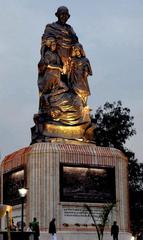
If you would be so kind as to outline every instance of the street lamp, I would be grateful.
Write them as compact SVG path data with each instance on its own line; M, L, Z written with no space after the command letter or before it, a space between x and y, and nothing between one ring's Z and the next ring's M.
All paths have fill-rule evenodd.
M22 205L21 218L21 232L23 233L24 224L23 220L24 214L24 199L26 196L28 189L24 188L19 188L21 189L18 189L19 194L21 198Z

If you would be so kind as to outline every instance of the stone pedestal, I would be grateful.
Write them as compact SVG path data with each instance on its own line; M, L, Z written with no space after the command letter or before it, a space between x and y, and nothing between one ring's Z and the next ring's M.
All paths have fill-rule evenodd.
M87 240L91 239L95 239L96 231L95 227L90 216L87 216L87 213L83 215L85 202L79 202L61 201L60 193L61 189L60 180L61 177L60 172L60 166L63 165L79 167L105 168L115 168L115 187L116 203L109 216L109 220L105 230L105 235L104 239L109 239L111 224L116 220L120 228L121 240L130 239L129 226L129 211L127 169L128 162L126 157L119 150L111 148L97 147L95 144L81 143L77 141L63 141L65 142L53 143L48 142L46 143L36 143L27 148L25 152L20 156L17 151L18 156L17 160L17 166L14 164L14 157L8 162L10 158L5 158L2 164L2 172L4 172L8 165L10 171L12 170L12 166L17 167L22 164L25 168L26 176L26 183L29 190L28 191L25 215L25 220L27 224L35 217L38 219L41 231L41 240L47 239L49 222L54 216L56 219L56 224L57 228L58 240L76 240L79 238ZM90 201L85 203L97 214L104 208L104 203L95 203Z

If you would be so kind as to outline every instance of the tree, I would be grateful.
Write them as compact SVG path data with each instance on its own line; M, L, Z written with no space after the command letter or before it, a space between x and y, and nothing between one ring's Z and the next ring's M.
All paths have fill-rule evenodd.
M135 157L135 155L133 152L129 151L125 153L126 154L129 160L128 165L128 175L129 183L130 209L131 228L131 229L134 235L135 234L143 231L143 201L142 203L143 195L143 165L142 163L138 163L138 161Z
M95 118L91 120L96 124L95 135L95 137L96 145L108 147L113 147L117 148L121 150L124 150L124 145L127 139L132 136L136 133L135 129L133 128L134 124L133 121L134 117L130 115L130 109L126 108L123 108L122 105L121 101L111 103L107 102L104 104L103 109L100 107L96 110Z
M110 202L105 204L104 204L101 215L99 216L100 224L98 224L95 218L91 208L88 206L90 205L84 204L85 209L86 208L90 215L93 221L97 232L98 240L103 240L104 230L106 224L110 213L115 205L115 203Z
M143 164L138 162L133 152L128 150L125 146L126 140L132 136L137 133L134 128L134 123L133 121L134 117L130 115L130 109L122 106L121 101L111 103L107 102L104 104L103 109L100 106L97 110L95 116L92 120L96 125L95 133L95 137L96 145L101 146L110 147L114 147L124 152L128 159L128 172L129 186L130 204L130 208L131 226L132 232L137 232L143 229L143 205L142 201L143 197Z
M128 158L128 173L129 185L129 189L135 192L135 191L137 192L138 190L138 192L143 190L143 165L142 163L138 163L138 161L135 157L135 154L132 152L126 149L126 155Z

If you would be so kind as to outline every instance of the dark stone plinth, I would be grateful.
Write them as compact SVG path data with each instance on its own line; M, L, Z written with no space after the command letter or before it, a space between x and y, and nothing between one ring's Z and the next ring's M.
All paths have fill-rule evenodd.
M35 233L33 232L22 232L24 233L20 232L16 232L12 231L14 232L10 232L11 238L11 240L27 240L31 239L29 240L34 240L34 237ZM3 240L8 240L8 232L5 231L1 231L0 234L0 239Z

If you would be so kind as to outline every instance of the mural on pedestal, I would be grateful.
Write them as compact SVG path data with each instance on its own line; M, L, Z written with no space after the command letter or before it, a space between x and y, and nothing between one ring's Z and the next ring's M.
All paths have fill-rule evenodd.
M18 190L19 189L23 187L24 187L26 181L24 169L22 168L21 168L14 171L9 171L9 172L4 174L3 177L3 203L9 205L16 205L21 204L21 199Z
M115 186L115 167L105 168L97 166L93 167L87 166L85 167L81 166L77 166L61 165L60 176L60 200L66 202L88 202L97 203L114 202L116 201Z

